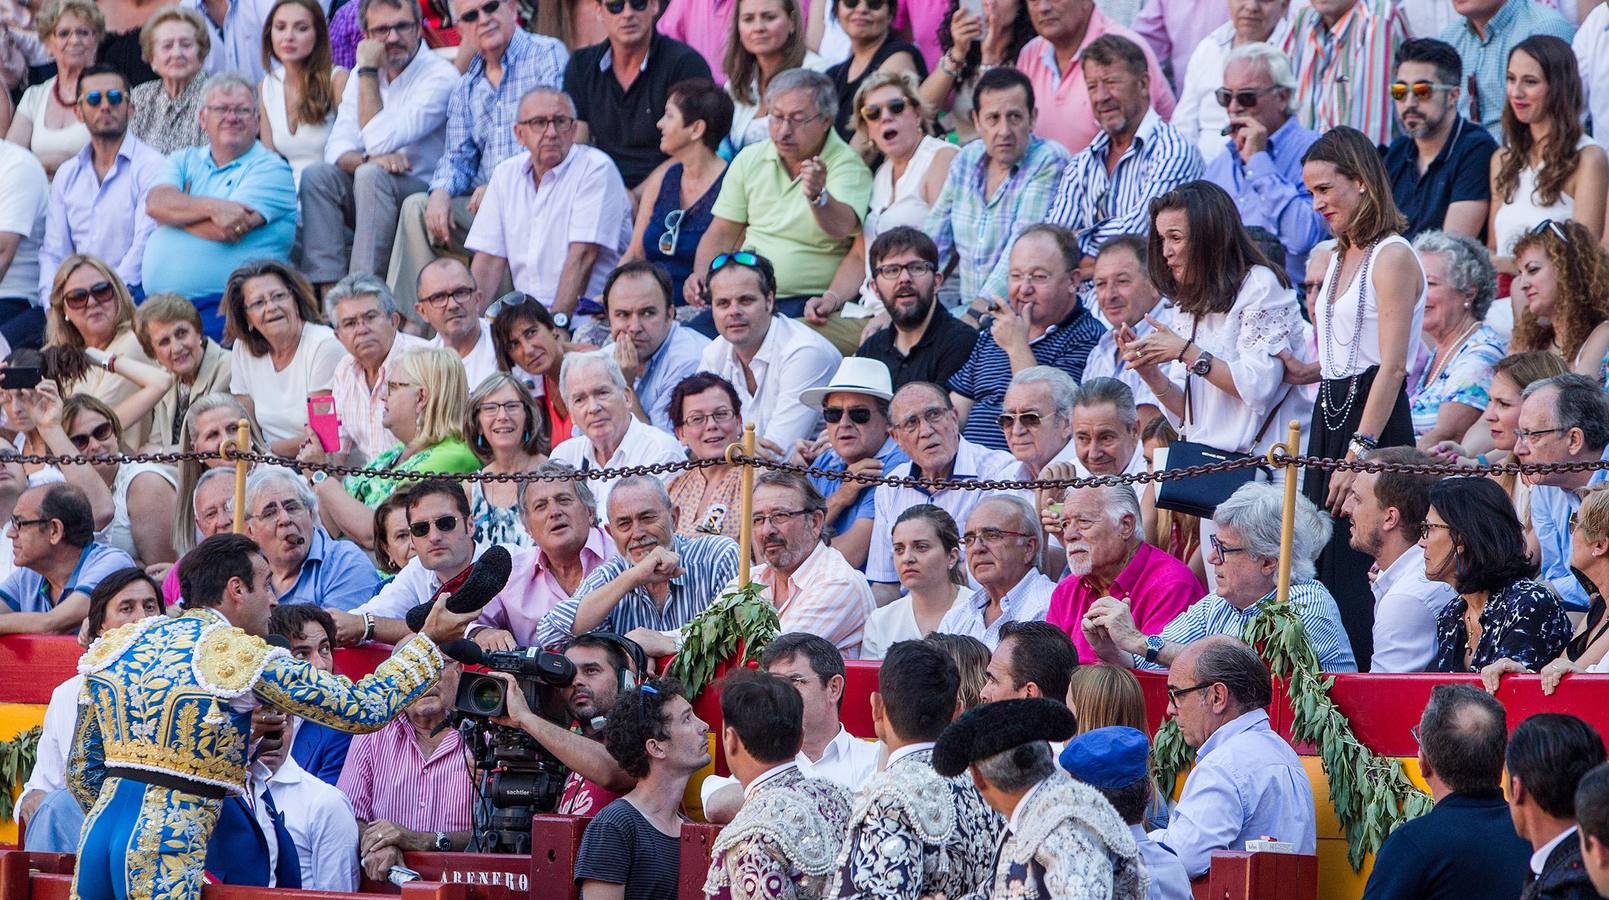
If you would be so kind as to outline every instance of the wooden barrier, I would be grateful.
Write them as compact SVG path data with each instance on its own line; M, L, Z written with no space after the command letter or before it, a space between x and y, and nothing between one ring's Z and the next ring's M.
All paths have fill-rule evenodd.
M678 875L679 890L678 895L679 900L697 900L704 897L703 888L712 858L713 843L720 830L720 826L704 823L683 823L679 840L681 846Z
M553 815L538 815L533 817L532 832L531 897L535 900L579 899L579 888L574 879L575 865L584 831L591 818Z
M419 873L423 881L463 885L467 887L469 900L522 900L533 896L531 886L531 857L483 853L429 852L405 852L402 865ZM364 876L360 888L363 893L397 893L398 889L388 882L377 882Z
M1318 865L1316 856L1308 854L1291 854L1264 852L1220 851L1213 854L1207 877L1193 885L1194 900L1316 900L1318 887Z

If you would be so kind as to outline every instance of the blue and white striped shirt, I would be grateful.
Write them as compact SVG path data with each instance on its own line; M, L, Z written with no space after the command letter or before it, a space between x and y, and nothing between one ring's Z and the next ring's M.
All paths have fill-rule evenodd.
M974 402L963 428L963 435L967 440L997 450L1008 450L1004 434L998 424L1004 397L1013 377L1013 368L1006 350L996 343L990 329L980 331L972 352L965 363L951 377L947 386L952 391ZM1076 381L1082 381L1086 363L1092 350L1106 329L1085 307L1082 300L1065 319L1049 327L1041 336L1030 341L1030 348L1037 364L1056 367L1066 372Z
M1047 615L1051 596L1056 584L1037 569L1032 569L1000 599L1001 615L991 624L984 623L984 612L990 603L987 590L977 590L968 597L958 601L942 619L937 629L939 633L965 635L979 639L992 650L999 644L1001 626L1013 621L1043 621Z
M1350 641L1342 625L1337 604L1328 589L1316 580L1307 579L1292 582L1290 592L1291 602L1307 633L1308 638L1323 670L1331 672L1356 672L1357 668ZM1164 628L1160 635L1165 642L1177 645L1188 644L1209 636L1226 634L1239 639L1243 633L1245 624L1259 613L1263 604L1273 597L1271 593L1241 611L1216 593L1209 594L1192 605ZM1165 665L1145 663L1143 657L1135 656L1136 668L1163 670Z
M673 539L673 548L685 573L669 581L669 595L661 608L643 587L626 593L612 612L594 630L624 635L639 627L659 631L678 629L704 610L738 574L739 546L729 538L714 535L689 538L677 535ZM561 645L573 636L575 618L581 600L625 572L634 562L626 556L617 556L596 567L582 582L573 597L558 604L542 618L538 632L539 643L546 648Z
M1109 176L1105 160L1110 144L1110 135L1102 129L1087 148L1074 156L1064 169L1052 199L1047 221L1073 229L1085 255L1093 258L1101 246L1112 237L1125 234L1145 235L1149 230L1149 202L1183 183L1201 178L1204 165L1198 149L1151 109L1140 123L1133 140Z
M484 58L477 53L449 96L445 146L429 184L430 190L446 190L450 196L462 196L487 183L499 163L526 150L513 131L520 100L528 91L540 87L560 90L570 54L563 43L551 37L516 29L502 59L503 77L496 86L488 80Z

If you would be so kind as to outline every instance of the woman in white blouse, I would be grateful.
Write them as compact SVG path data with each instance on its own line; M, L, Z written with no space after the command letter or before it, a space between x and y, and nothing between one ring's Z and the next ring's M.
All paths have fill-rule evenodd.
M39 34L56 65L56 74L44 82L27 89L19 102L5 139L31 150L52 177L59 166L87 146L90 137L87 127L77 118L78 80L81 71L95 63L99 44L105 33L105 19L99 8L88 0L59 0L44 7L37 17Z
M731 152L735 153L747 145L769 139L769 116L764 104L765 90L771 78L785 70L802 67L823 71L829 67L820 57L806 48L804 30L798 0L739 0L732 18L724 67L729 76L727 88L734 102L734 114L729 138Z
M891 645L899 641L921 639L934 631L968 585L967 574L961 563L960 535L955 521L946 511L932 504L921 504L906 509L897 519L892 532L892 551L900 582L906 593L890 604L874 611L867 619L861 651L861 659L882 659Z
M290 164L297 184L305 167L324 158L324 150L348 73L344 68L332 67L330 38L321 6L313 0L278 0L270 10L262 37L263 58L268 72L260 82L261 143L285 157Z

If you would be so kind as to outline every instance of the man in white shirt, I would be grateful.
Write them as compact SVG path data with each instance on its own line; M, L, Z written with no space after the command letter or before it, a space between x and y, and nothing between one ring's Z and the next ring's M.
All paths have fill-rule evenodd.
M1146 471L1138 414L1132 391L1124 383L1112 378L1086 378L1081 385L1073 411L1074 467L1078 477L1103 475L1136 474Z
M296 848L301 876L301 889L309 890L354 892L359 884L358 846L359 828L349 800L339 789L310 775L290 755L284 744L259 755L249 773L254 802L252 807L265 834L274 833L268 805L263 800L265 792L272 790L273 809L277 811Z
M804 740L795 761L803 775L827 779L857 793L877 769L878 744L852 736L842 725L839 714L844 692L846 670L842 656L830 641L815 635L789 631L779 635L768 645L759 660L762 671L788 679L804 699ZM736 779L710 775L700 787L706 821L716 824L729 823L741 804L744 791Z
M415 312L437 333L428 345L452 349L464 364L467 384L471 393L487 376L499 370L497 354L489 320L482 318L484 292L479 288L468 267L459 258L447 256L433 261L421 269L417 282Z
M1286 17L1290 7L1290 0L1228 0L1230 19L1212 31L1196 47L1183 74L1177 103L1170 121L1181 134L1196 145L1207 163L1227 150L1227 143L1221 133L1229 118L1226 107L1216 102L1215 91L1220 87L1227 58L1233 48L1246 43L1263 41L1281 47L1290 26Z
M717 256L711 265L707 283L712 314L719 336L702 352L701 369L724 377L739 391L745 423L754 424L762 444L777 456L785 455L797 442L814 436L821 424L820 412L801 402L801 395L806 389L828 385L843 357L826 339L798 321L776 314L776 274L769 260L754 253L739 252Z
M937 632L973 636L992 649L999 643L1002 626L1009 622L1044 620L1055 583L1038 570L1037 563L1042 545L1040 522L1031 503L1013 494L991 494L980 502L966 519L962 539L968 571L981 588L955 604L938 625Z
M464 243L474 254L471 267L476 283L489 288L511 273L513 286L549 307L559 328L576 329L571 318L581 311L594 316L596 309L582 310L579 301L601 297L607 277L630 242L632 226L631 201L614 161L604 151L576 141L576 114L573 100L562 91L538 86L524 95L520 103L515 132L529 153L507 158L493 171L484 200Z
M1373 647L1369 672L1424 672L1436 654L1438 614L1458 595L1451 585L1426 579L1424 550L1417 544L1429 506L1428 493L1441 476L1394 472L1359 472L1349 487L1342 512L1352 520L1351 547L1372 557L1378 573L1371 586L1376 600L1373 627ZM1369 452L1367 461L1396 464L1432 464L1428 455L1409 447L1392 447Z
M399 331L401 322L390 287L381 279L367 273L354 273L343 278L325 294L324 310L347 354L337 364L332 383L336 412L340 420L342 435L363 460L372 460L399 442L383 424L385 387L392 364L404 351L427 346L427 341Z
M603 348L611 353L634 389L634 415L667 433L675 434L668 410L672 392L682 380L698 371L703 352L711 339L677 322L673 306L673 287L667 274L659 267L644 260L633 260L610 272L601 294L612 342Z
M38 346L44 335L44 315L40 307L39 251L45 232L50 183L40 162L28 149L9 142L0 142L0 183L7 187L0 193L0 324L0 332L11 347Z
M579 434L555 446L551 455L553 460L567 463L583 471L677 462L686 460L686 451L674 437L636 418L632 413L634 394L614 357L605 351L567 354L560 371L560 390ZM606 515L608 496L616 479L601 479L590 482L597 499L599 516Z
M363 272L383 276L387 272L402 202L411 194L424 191L442 153L449 96L459 77L452 63L423 46L419 6L404 0L367 0L359 10L365 36L356 49L357 66L347 81L325 150L325 160L304 170L299 188L303 231L304 270L313 283L327 287L349 272ZM348 260L345 229L353 229L352 251Z
M1037 365L1020 370L1013 375L1003 398L999 424L1010 452L1024 467L1025 477L1033 479L1050 466L1059 463L1070 468L1076 458L1076 447L1072 439L1072 421L1074 406L1078 396L1078 385L1065 371L1057 367Z
M1147 408L1141 418L1148 419L1160 413L1160 405L1154 393L1122 358L1115 341L1120 329L1126 326L1134 337L1144 337L1154 329L1149 319L1167 314L1160 306L1161 294L1150 279L1147 269L1147 238L1142 235L1120 235L1105 242L1097 254L1093 271L1094 296L1100 313L1109 327L1099 338L1086 363L1082 378L1108 377L1123 381L1133 392L1136 405Z

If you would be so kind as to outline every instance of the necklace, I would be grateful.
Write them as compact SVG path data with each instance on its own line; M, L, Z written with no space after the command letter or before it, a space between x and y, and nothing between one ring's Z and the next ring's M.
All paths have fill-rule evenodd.
M1331 396L1333 379L1325 380L1321 383L1320 404L1322 418L1328 432L1340 432L1345 426L1357 394L1358 375L1346 375L1347 391L1344 401L1338 406ZM1344 371L1352 372L1355 367L1361 343L1361 332L1365 315L1364 292L1366 288L1371 259L1375 248L1379 244L1378 238L1368 246L1356 276L1359 293L1352 340L1347 346L1347 359ZM1324 310L1325 333L1320 348L1324 358L1324 368L1335 372L1336 368L1333 356L1335 307L1337 303L1340 275L1345 260L1343 255L1336 260L1328 288Z
M1459 347L1463 345L1481 324L1479 320L1474 320L1465 330L1451 345L1452 350L1444 358L1440 358L1440 352L1438 347L1438 357L1434 359L1430 370L1422 383L1426 386L1433 384L1456 354Z
M58 77L53 80L52 85L52 94L57 104L64 108L72 109L75 103L62 97L61 92L62 80Z

